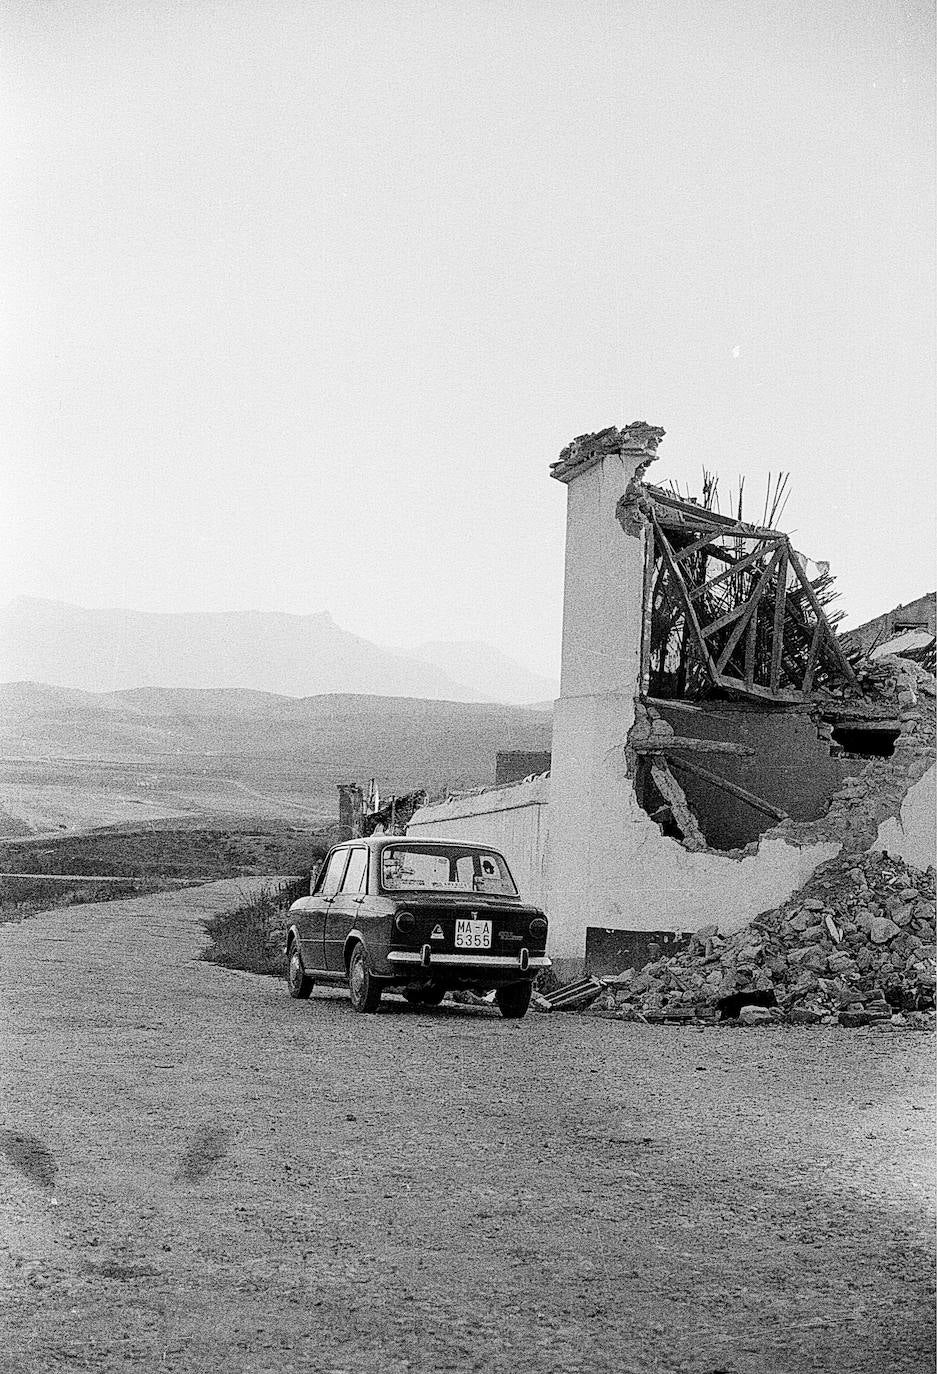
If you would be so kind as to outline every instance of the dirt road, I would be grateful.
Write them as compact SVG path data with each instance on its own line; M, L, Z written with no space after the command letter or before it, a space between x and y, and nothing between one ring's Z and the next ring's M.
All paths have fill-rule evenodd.
M911 1032L652 1028L556 1014L503 1023L494 1012L446 1006L420 1013L394 1000L377 1017L356 1016L336 992L293 1003L281 984L197 962L202 920L257 883L244 879L181 892L60 911L0 929L0 1331L0 1371L382 1371L648 1371L761 1374L933 1369L932 1037Z

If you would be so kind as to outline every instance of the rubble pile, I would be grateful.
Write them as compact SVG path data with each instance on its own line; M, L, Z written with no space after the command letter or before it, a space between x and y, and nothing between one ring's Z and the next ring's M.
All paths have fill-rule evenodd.
M606 990L593 1007L608 1016L651 1022L708 1022L736 1018L746 1024L782 1023L857 1026L880 1023L928 1028L934 1024L935 986L935 869L922 872L883 852L843 854L820 867L806 885L782 907L760 915L739 932L721 937L715 924L699 929L676 955L601 980Z

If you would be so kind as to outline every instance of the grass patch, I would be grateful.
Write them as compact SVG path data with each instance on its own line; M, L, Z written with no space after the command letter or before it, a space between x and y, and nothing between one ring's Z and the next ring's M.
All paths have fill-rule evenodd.
M77 905L127 899L170 888L178 891L181 885L162 883L156 879L144 881L112 882L96 882L91 878L71 884L48 878L23 876L12 879L0 879L0 924L19 922L39 913Z
M307 877L282 883L275 892L266 889L250 897L235 910L212 917L204 923L211 944L200 956L205 961L251 973L281 976L285 970L285 959L281 937L276 933L272 939L270 930L282 926L283 917L292 902L309 891L309 881Z
M117 827L103 828L81 834L0 842L0 872L129 876L139 879L200 878L205 880L290 873L307 874L318 865L329 846L328 837L313 831L286 826L213 828L189 826L154 825L140 828Z

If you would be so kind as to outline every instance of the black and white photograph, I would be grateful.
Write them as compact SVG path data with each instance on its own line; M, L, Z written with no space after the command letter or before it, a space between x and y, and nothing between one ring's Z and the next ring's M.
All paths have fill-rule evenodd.
M6 0L0 27L0 1374L936 1374L937 1217L937 788L937 13L927 0Z

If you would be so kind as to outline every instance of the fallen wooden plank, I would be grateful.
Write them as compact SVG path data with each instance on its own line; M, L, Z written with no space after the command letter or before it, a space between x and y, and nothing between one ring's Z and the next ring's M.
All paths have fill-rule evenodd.
M674 562L671 548L653 513L652 516L655 534L660 546L662 556L672 583L683 606L686 622L695 637L704 664L711 678L715 681L717 674L717 669L703 635L690 595L680 571Z
M674 557L675 563L680 564L705 547L710 543L713 537L711 533L706 533L693 541L691 544L680 550L674 552Z
M570 1010L585 1005L595 999L603 990L603 984L591 976L558 987L543 995L543 999L549 1004L552 1010Z
M803 705L805 700L803 691L779 688L775 691L755 683L747 685L742 678L737 678L721 673L717 679L717 685L727 690L752 697L757 700L764 700L786 705Z
M753 616L749 622L745 643L744 660L745 681L747 686L752 686L754 682L754 674L757 626L758 620L757 616Z
M708 525L714 533L729 534L736 538L749 539L777 539L784 536L779 534L778 530L749 524L693 504L648 484L647 493L654 504L679 513L685 516L687 523L696 523Z
M673 765L682 771L706 781L745 802L751 806L778 821L788 819L787 813L779 809L750 791L694 763L681 759L672 759Z
M714 718L720 718L720 713L708 710L697 703L690 702L675 698L671 699L645 696L644 700L646 704L658 708L668 708L691 713L705 714Z
M731 657L738 642L747 627L749 619L754 615L767 587L768 581L780 560L781 547L777 546L770 560L761 573L752 595L746 604L745 612L740 619L716 663L716 672L720 675Z
M651 776L658 790L670 807L675 821L683 835L683 843L688 850L696 852L706 849L706 840L679 784L672 774L663 758L659 756L651 764Z
M702 633L707 638L720 629L736 620L748 610L750 603L746 601L741 603L704 627Z
M770 672L770 687L772 691L778 691L782 659L784 631L784 623L787 587L788 559L785 547L779 560L777 578L777 589L773 629L772 658Z
M800 558L789 545L790 562L818 620L822 625L829 644L838 661L843 672L850 684L859 691L859 685L852 667L845 655L836 635L830 624L822 607L801 565Z
M645 543L645 560L642 609L641 688L645 692L649 685L651 644L652 634L654 578L655 566L655 534L653 524L648 524L646 528Z
M674 736L672 737L654 737L633 743L630 747L638 754L650 754L661 753L668 754L672 751L727 754L750 757L754 757L756 750L751 746L725 741Z
M691 595L696 598L736 573L753 566L765 555L767 548L773 548L776 542L765 541L763 545L751 554L737 561L733 561L725 570L692 591Z

